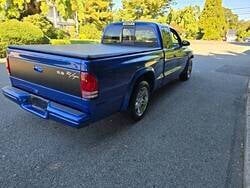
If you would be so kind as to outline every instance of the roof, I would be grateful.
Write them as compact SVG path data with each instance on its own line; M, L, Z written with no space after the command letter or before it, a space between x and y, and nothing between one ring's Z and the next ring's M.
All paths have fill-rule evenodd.
M116 22L110 23L113 24L122 25L120 24L124 25L122 24L126 25L127 22L129 24L127 25L132 25L133 23L138 24L136 23L141 24L147 24L158 25L160 27L164 27L162 26L167 27L172 28L172 27L166 24L162 24L157 22L147 21L143 21L137 20L139 21L128 21Z

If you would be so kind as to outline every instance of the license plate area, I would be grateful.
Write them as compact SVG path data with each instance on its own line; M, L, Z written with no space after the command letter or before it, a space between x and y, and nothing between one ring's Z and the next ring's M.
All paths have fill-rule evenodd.
M32 104L32 107L38 108L42 110L46 110L48 105L48 101L44 99L37 96L31 95L28 102L31 106Z

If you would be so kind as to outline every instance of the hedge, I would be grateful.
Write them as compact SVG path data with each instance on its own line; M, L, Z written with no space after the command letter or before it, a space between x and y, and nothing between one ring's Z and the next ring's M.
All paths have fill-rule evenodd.
M50 42L50 44L55 45L60 45L75 44L87 44L94 43L98 43L101 41L97 40L93 40L83 39L85 40L77 39L69 39L71 40L67 39L51 39Z
M100 43L100 40L90 39L72 39L70 40L71 44L83 44L96 43Z
M42 31L37 27L32 24L27 22L23 22L16 20L11 20L4 22L0 23L0 57L5 57L6 53L6 48L8 45L17 44L19 45L24 44L36 44L43 43L44 41L44 35Z
M55 45L62 45L71 44L70 40L66 39L51 39L50 42L50 44Z
M0 41L3 42L8 42L8 44L33 44L42 43L44 39L44 36L42 31L37 27L30 23L26 22L22 22L15 20L11 20L4 22L0 23Z
M0 58L4 58L6 55L6 51L8 44L7 42L0 42Z

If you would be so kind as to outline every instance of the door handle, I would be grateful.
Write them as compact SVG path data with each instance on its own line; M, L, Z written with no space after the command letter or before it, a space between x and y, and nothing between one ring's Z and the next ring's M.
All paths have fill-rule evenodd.
M36 65L33 67L36 72L42 73L43 72L43 68L39 66Z

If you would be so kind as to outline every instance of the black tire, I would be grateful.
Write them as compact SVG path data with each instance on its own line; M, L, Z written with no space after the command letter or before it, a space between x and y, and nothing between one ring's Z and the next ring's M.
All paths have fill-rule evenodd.
M133 120L137 121L141 120L144 116L147 110L149 104L150 92L150 87L148 83L149 82L143 81L139 81L134 88L130 101L129 108L128 110L130 115ZM144 105L143 104L142 100L140 104L139 103L139 101L144 99L141 99L140 98L140 93L143 97L144 93L145 91L146 93L144 94L147 95L147 99L146 100L146 95L144 98L145 106L141 106L141 113L139 113L139 105ZM143 93L141 93L142 91Z
M192 71L193 64L192 59L189 59L184 70L180 75L180 77L179 77L181 81L186 81L190 79Z

